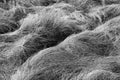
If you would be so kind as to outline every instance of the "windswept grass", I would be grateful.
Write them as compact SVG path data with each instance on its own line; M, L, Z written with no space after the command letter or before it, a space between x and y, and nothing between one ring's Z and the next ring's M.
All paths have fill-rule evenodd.
M120 1L118 0L3 0L3 3L1 0L0 11L0 80L119 80L120 78L119 73L120 75L120 60L119 58L120 52Z

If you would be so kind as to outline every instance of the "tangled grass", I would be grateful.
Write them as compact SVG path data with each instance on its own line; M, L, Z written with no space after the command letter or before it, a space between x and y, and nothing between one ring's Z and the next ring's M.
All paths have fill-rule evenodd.
M118 0L4 0L0 2L0 80L120 80L120 57L119 59L120 51L120 1Z

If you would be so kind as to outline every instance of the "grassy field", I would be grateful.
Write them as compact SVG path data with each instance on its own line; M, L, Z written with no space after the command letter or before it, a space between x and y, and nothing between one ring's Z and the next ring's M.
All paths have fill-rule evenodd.
M120 0L1 0L0 3L0 80L120 80Z

